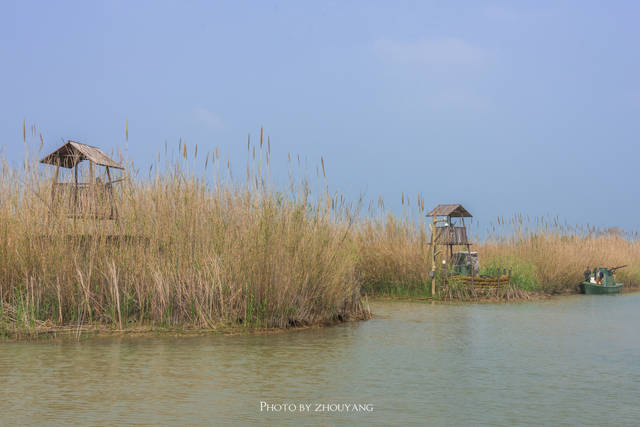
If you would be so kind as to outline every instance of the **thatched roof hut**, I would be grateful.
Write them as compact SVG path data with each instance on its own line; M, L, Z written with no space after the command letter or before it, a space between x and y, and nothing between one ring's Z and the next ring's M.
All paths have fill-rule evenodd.
M124 170L123 166L108 156L101 150L96 147L69 140L53 152L41 159L40 163L56 166L56 171L53 179L51 191L51 212L58 207L63 207L69 211L71 217L91 217L113 219L117 218L118 214L114 199L113 184L120 182L124 178L112 179L110 169ZM78 164L85 160L89 161L89 182L79 182L78 171ZM58 182L60 167L74 170L73 181L62 183ZM96 178L94 165L105 167L106 182L102 182L100 178Z
M461 204L440 204L425 215L433 218L431 245L444 245L448 247L447 252L447 260L453 256L453 247L458 245L465 246L470 254L470 244L464 219L473 217ZM461 218L461 224L452 224L452 218ZM437 219L437 217L445 217L445 219Z
M469 218L473 216L460 204L440 204L435 208L425 215L428 217L434 217L443 216L455 218Z
M69 169L74 167L79 163L85 160L89 160L95 164L109 168L124 169L120 164L106 155L103 151L96 147L69 140L64 144L53 152L41 159L40 163L64 167Z

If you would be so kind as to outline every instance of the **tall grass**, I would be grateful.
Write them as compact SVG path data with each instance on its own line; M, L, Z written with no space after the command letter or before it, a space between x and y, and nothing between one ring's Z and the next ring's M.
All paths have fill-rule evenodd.
M431 258L429 254L429 235L424 223L417 223L406 218L400 220L389 214L383 219L366 219L360 223L355 233L358 253L357 270L364 290L375 295L410 297L430 296L431 290L431 282L429 278L429 273L431 269Z
M523 289L548 293L560 293L574 291L577 283L583 280L583 273L586 267L611 267L627 264L626 268L621 269L617 272L616 281L625 282L630 288L640 284L640 242L636 235L628 235L617 229L600 230L596 228L576 227L560 224L557 220L540 218L527 221L520 215L515 215L505 227L490 236L479 249L479 253L488 269L498 266L509 266L513 268L515 283Z
M185 144L180 144L181 159L150 172L146 178L139 178L132 164L128 163L125 182L115 194L120 218L116 221L89 219L70 219L60 203L52 207L48 204L52 172L27 158L22 169L12 168L3 160L0 182L0 326L7 335L66 326L107 326L117 329L139 326L214 328L221 326L272 328L317 324L368 317L368 309L362 301L356 271L357 252L353 251L352 220L354 213L350 207L323 196L312 201L307 184L293 185L288 193L277 191L269 186L267 173L269 151L261 139L258 155L248 162L246 181L237 184L232 180L229 162L220 162L219 149L198 159L205 166L204 175L191 174L184 166L197 158L197 145L188 151ZM256 146L249 144L248 151L255 153Z
M626 234L617 229L602 229L562 225L556 219L534 218L528 221L521 215L515 215L510 221L498 220L498 224L492 226L484 239L478 239L472 249L478 251L481 267L480 274L495 276L505 269L511 269L512 289L503 292L503 298L524 297L524 292L552 294L575 292L578 283L583 280L585 267L611 267L627 264L626 268L618 270L615 280L625 283L627 289L640 286L640 240L637 235ZM364 288L369 293L390 296L430 296L430 279L431 259L428 247L429 233L425 223L396 218L390 215L383 220L367 219L353 232L358 236L356 240L359 246L358 273ZM466 299L479 296L470 289L450 288L435 297Z
M387 214L363 216L342 197L329 195L323 158L317 174L325 187L313 198L308 180L292 178L286 190L274 188L270 179L270 141L264 142L262 135L257 143L247 143L248 162L244 179L234 180L229 159L222 160L218 147L207 154L180 141L178 158L171 160L166 147L145 175L126 160L125 179L115 194L119 220L70 219L61 198L51 205L50 196L53 169L38 164L28 153L22 167L13 167L1 159L0 184L0 333L11 335L63 328L108 327L120 330L135 327L198 328L238 327L247 328L278 328L366 318L370 315L362 295L431 297L429 238L423 196L418 197L419 220ZM512 287L498 296L506 299L526 297L526 292L562 293L574 291L586 266L630 265L618 273L618 280L632 285L640 283L640 244L638 238L612 230L581 229L558 225L557 221L527 221L516 215L507 225L501 219L485 239L477 244L483 275L512 267ZM452 286L432 297L469 299L481 296L469 289ZM81 203L104 203L104 195L95 193Z

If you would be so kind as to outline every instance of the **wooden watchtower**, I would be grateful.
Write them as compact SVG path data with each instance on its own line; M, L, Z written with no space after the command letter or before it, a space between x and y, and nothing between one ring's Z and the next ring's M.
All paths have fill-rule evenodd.
M56 168L51 190L51 210L65 209L70 217L79 218L116 219L118 215L117 207L114 198L113 185L123 180L112 178L112 169L123 170L122 166L104 153L99 148L69 140L53 152L41 159L40 163L52 165ZM85 160L89 162L88 182L79 182L78 164ZM74 170L73 177L67 182L59 182L60 167ZM96 176L96 166L104 167L104 174L103 178Z
M473 217L461 204L440 204L425 215L432 218L431 233L432 275L432 294L435 294L435 278L437 251L437 246L444 246L445 263L449 263L453 255L455 246L464 246L471 258L470 247L471 243L469 241L466 226L464 219ZM472 266L472 281L474 274Z
M471 243L469 241L466 226L464 219L473 217L461 204L444 204L438 206L425 215L432 218L435 225L432 230L431 240L432 244L445 246L445 254L447 263L453 255L454 246L464 246L469 252Z

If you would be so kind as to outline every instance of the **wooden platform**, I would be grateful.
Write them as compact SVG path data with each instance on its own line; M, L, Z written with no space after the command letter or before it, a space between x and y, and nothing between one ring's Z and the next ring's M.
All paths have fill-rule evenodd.
M447 276L445 279L445 285L451 282L455 282L470 285L473 283L474 289L478 290L483 289L494 289L510 285L510 276L505 274L506 275L492 276L476 276L472 278L471 276Z
M44 242L50 243L55 241L84 246L88 245L96 241L103 241L109 245L117 246L122 245L141 245L148 246L150 242L150 237L139 235L119 234L66 234L64 235L42 235L38 237Z

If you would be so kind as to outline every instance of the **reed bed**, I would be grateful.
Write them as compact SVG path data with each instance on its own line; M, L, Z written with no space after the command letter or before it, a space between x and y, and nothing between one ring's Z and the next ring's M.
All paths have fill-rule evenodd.
M415 222L406 217L399 219L389 214L383 219L365 218L354 231L356 247L358 253L357 270L364 291L374 295L397 297L418 297L431 296L431 282L429 278L429 273L431 269L431 259L429 249L429 233L424 223Z
M625 233L618 229L604 229L561 225L557 220L540 218L527 221L520 215L515 215L502 230L492 234L479 248L479 256L483 259L486 270L491 271L502 266L512 267L515 283L524 290L537 291L551 294L573 292L577 283L583 280L583 273L587 266L591 268L628 265L616 273L616 280L625 283L628 288L636 288L640 283L640 241L637 235Z
M218 147L204 154L180 141L177 157L171 157L166 146L145 175L126 160L125 179L115 194L119 220L71 219L62 202L50 204L52 172L27 153L22 167L11 167L6 160L0 160L0 333L9 336L55 330L105 328L116 330L147 328L193 329L244 328L281 328L369 318L366 296L431 297L445 300L526 299L535 293L550 294L574 291L586 267L629 265L618 272L618 280L636 287L640 281L640 242L637 235L626 235L618 230L585 229L559 225L557 220L526 220L518 214L506 223L500 220L474 248L479 252L482 274L496 274L506 268L512 268L511 285L489 293L455 282L431 296L429 234L424 215L424 197L418 195L417 220L409 215L397 216L384 213L384 201L379 201L383 215L363 215L343 197L329 194L323 159L317 172L323 188L312 195L308 179L290 180L287 190L275 189L270 182L270 140L265 143L262 134L257 142L247 142L247 169L243 180L234 180L229 158L222 160ZM410 201L402 195L403 206ZM101 198L94 194L94 204Z
M70 219L60 204L52 207L47 203L51 182L51 173L29 158L21 169L12 168L3 160L0 182L0 327L7 336L63 327L101 326L117 330L143 326L147 327L216 329L220 327L273 328L322 324L369 317L368 306L363 301L355 270L357 254L353 249L352 222L353 214L349 206L321 197L312 200L306 183L292 184L290 193L275 191L267 182L269 150L260 138L260 145L248 162L246 180L242 183L233 183L229 162L220 161L219 149L199 158L209 176L199 176L189 173L185 165L197 158L197 145L188 150L186 144L180 143L180 159L141 179L132 164L127 165L127 178L116 194L119 216L117 221L90 219ZM257 145L248 143L249 153L254 153Z
M480 275L498 276L506 269L512 269L511 286L489 295L473 289L467 284L451 284L445 288L438 283L439 294L434 296L441 299L467 300L487 297L508 300L529 298L530 294L555 294L576 292L578 283L583 280L583 273L588 265L591 269L598 267L628 266L617 271L616 280L625 283L625 289L637 289L640 284L640 240L636 234L625 233L618 229L603 229L562 225L554 218L535 218L528 220L522 215L516 215L508 222L501 218L488 230L485 239L477 239L473 249L478 251L481 266ZM383 220L368 219L355 231L359 248L358 273L365 290L370 293L388 296L431 297L429 273L431 266L431 258L428 246L429 232L425 221L400 220L390 215ZM438 264L438 275L442 269Z

